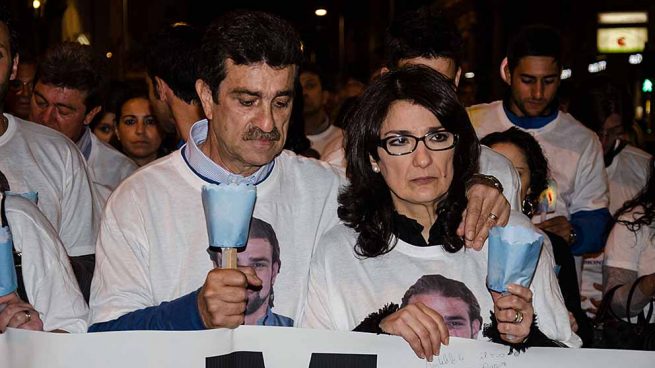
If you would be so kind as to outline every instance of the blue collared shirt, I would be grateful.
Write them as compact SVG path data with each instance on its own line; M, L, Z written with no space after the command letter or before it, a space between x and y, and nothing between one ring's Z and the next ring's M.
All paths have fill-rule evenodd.
M194 173L204 180L211 183L238 183L258 184L264 181L268 177L274 166L274 160L263 166L251 175L246 177L232 173L211 160L208 156L203 153L199 147L202 143L206 141L208 134L208 120L204 119L194 123L190 131L190 138L186 144L182 147L182 155L186 163Z
M85 159L86 160L88 161L92 148L92 140L90 135L93 134L89 128L88 127L84 127L84 132L78 142L76 142L77 145Z

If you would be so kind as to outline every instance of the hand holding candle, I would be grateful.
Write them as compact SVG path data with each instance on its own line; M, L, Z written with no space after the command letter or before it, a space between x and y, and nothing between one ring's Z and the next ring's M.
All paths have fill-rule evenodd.
M253 184L222 184L216 185L210 184L202 187L202 198L209 238L209 247L222 248L221 268L237 268L237 248L247 245L249 226L252 217L256 196L256 188Z

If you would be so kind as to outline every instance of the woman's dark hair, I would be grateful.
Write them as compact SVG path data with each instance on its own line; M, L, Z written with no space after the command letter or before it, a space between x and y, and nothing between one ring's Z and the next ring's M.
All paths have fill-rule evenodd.
M392 216L395 210L390 191L382 175L373 171L370 159L379 160L378 149L380 130L392 104L397 101L407 101L426 108L438 119L446 130L459 136L453 157L453 177L449 190L437 206L437 227L443 235L445 249L450 252L458 252L463 246L463 240L455 234L467 201L465 194L465 183L478 168L479 144L465 109L458 102L453 84L439 73L425 66L412 66L384 74L370 85L351 110L347 120L345 137L346 171L350 184L340 193L338 215L345 224L359 233L355 250L358 255L365 257L374 257L387 253L393 249L392 238Z
M489 134L480 140L481 144L491 147L496 144L505 143L512 144L521 150L525 156L530 172L530 189L524 202L523 211L529 216L532 208L537 207L540 194L548 187L548 163L540 145L531 135L515 127L513 127L503 132L497 132Z
M654 221L655 217L655 158L652 158L650 163L651 171L650 169L649 179L645 187L632 199L624 203L622 207L618 210L614 216L618 223L625 225L630 231L635 232L639 231L642 226L651 226L655 225ZM641 207L643 211L636 212L633 221L623 220L619 220L620 216L636 209L637 207Z

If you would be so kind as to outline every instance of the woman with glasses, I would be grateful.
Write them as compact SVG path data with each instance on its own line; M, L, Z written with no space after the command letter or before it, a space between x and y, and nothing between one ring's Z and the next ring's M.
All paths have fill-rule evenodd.
M346 129L347 176L351 182L339 196L339 216L344 223L325 234L312 260L308 296L300 326L341 330L356 330L400 335L407 341L418 356L430 360L451 337L483 338L482 328L487 325L488 335L519 348L549 340L543 336L573 345L579 345L579 339L569 330L568 317L552 269L552 256L544 251L530 289L512 284L507 295L491 294L486 287L487 261L486 247L479 251L464 248L464 240L455 234L466 204L465 183L478 169L479 144L464 108L459 104L452 84L437 72L424 67L408 67L383 75L370 86L350 112ZM457 287L433 288L421 286L420 297L408 297L427 279L441 280ZM529 222L514 214L510 220ZM536 326L535 312L539 319L539 330Z

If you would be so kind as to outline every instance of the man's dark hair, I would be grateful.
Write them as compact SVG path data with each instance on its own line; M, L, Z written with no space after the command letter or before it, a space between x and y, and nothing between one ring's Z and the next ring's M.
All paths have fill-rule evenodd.
M576 90L571 99L569 106L569 113L579 121L594 132L599 133L602 129L606 119L613 114L618 114L621 118L622 125L625 129L629 129L633 122L634 113L633 112L631 98L628 89L621 86L604 76L600 76L591 79L581 84Z
M155 82L155 76L166 82L176 96L187 103L199 100L195 88L195 83L198 78L198 70L197 63L203 34L193 26L183 23L176 23L165 27L150 37L146 47L145 60L148 76L153 84L155 96L159 97L159 91Z
M35 78L35 84L39 82L63 88L75 89L85 93L86 97L84 102L87 112L102 104L101 94L105 81L105 62L90 46L72 42L64 42L49 49L38 66Z
M470 322L477 320L482 324L482 318L480 312L480 306L473 292L463 283L459 281L447 278L438 274L425 275L420 278L407 290L402 299L402 303L401 307L405 307L413 296L427 294L438 294L446 298L456 298L461 299L464 303L468 305L468 313Z
M481 144L491 147L496 144L504 143L511 144L517 147L524 155L530 171L530 191L527 195L523 206L524 214L529 215L538 204L539 196L548 186L548 176L549 172L547 160L540 145L532 135L515 127L513 127L505 131L492 133L479 140Z
M275 264L281 265L280 256L280 248L275 231L270 224L260 219L253 217L250 224L249 237L251 239L264 239L268 241L271 245L272 251L272 263Z
M0 23L4 23L7 27L9 32L9 46L12 60L15 58L18 51L19 44L18 41L18 35L15 29L14 24L14 20L6 4L0 4Z
M654 227L655 223L655 158L651 158L650 165L650 172L648 182L636 196L630 200L624 203L622 207L614 215L617 222L627 227L631 231L636 233L640 230L642 226L647 226ZM627 214L632 211L635 212L627 219L621 219L621 216ZM651 240L655 239L655 234L653 234Z
M562 50L561 41L561 37L558 31L551 27L542 25L531 25L521 29L517 35L510 41L507 51L508 66L511 73L517 65L522 57L530 56L553 57L558 66L561 68L561 56Z
M392 235L394 228L392 220L395 209L390 189L382 175L373 171L370 159L380 160L378 152L381 128L393 103L397 101L405 101L423 107L436 117L445 130L458 136L452 159L453 173L450 187L440 200L434 213L438 214L435 226L442 235L444 249L454 254L464 246L463 239L455 233L462 218L462 214L467 204L465 193L465 182L477 171L480 152L478 140L465 109L459 102L452 82L440 73L426 66L408 66L384 74L371 84L349 112L345 130L345 151L347 166L346 173L350 181L338 197L339 204L338 215L346 225L359 233L354 252L363 257L374 257L390 252L396 244Z
M0 192L10 191L10 186L8 181L6 177L2 171L0 171Z
M270 67L280 69L293 65L300 67L302 60L301 42L298 34L288 22L276 16L258 11L234 11L223 15L210 25L203 38L199 63L199 77L208 85L211 90L214 102L217 102L218 90L220 84L226 76L226 60L231 59L236 65L244 65L264 62Z
M392 70L396 68L401 60L418 57L433 58L445 58L452 59L455 63L456 67L460 67L463 41L459 32L454 24L440 12L434 9L427 7L408 12L395 19L388 28L385 42L387 57L387 67Z

